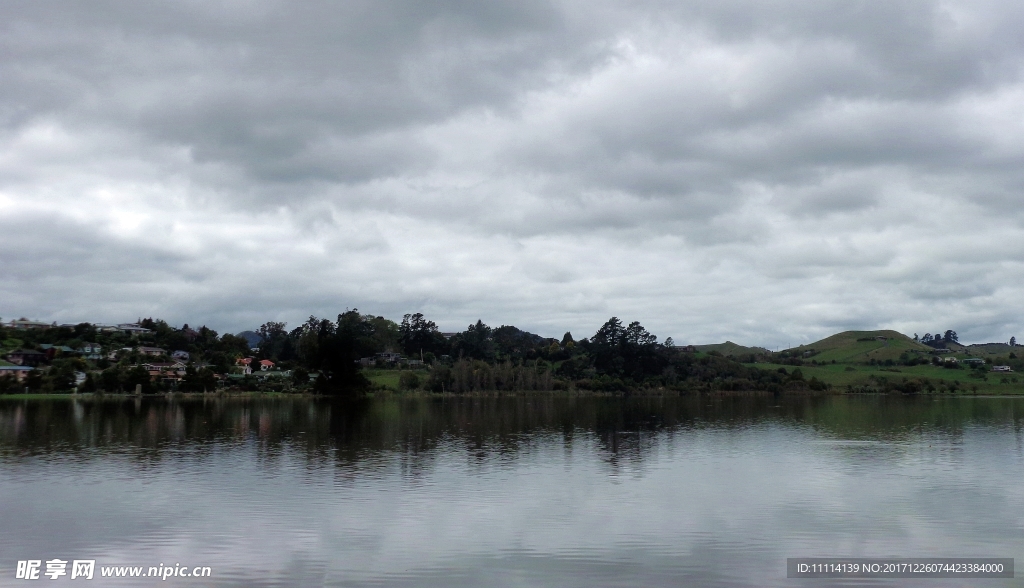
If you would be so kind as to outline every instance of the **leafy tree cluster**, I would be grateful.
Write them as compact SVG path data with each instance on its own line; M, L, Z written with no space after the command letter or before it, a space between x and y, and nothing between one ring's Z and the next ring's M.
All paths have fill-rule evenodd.
M927 333L920 339L920 342L926 345L937 348L943 348L950 343L958 343L959 341L957 333L952 330L947 330L941 334L937 333L934 335Z

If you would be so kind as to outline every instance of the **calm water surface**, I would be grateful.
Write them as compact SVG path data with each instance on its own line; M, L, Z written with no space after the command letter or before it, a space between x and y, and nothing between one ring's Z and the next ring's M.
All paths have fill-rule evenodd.
M214 576L200 580L113 579L37 581L38 585L183 586L773 586L896 585L896 581L786 580L786 557L1016 557L1019 570L1015 580L898 580L898 586L1024 586L1024 398L712 398L630 399L542 397L538 398L380 399L353 406L301 399L119 400L0 400L0 586L37 585L14 579L18 559L95 559L98 566L211 566Z

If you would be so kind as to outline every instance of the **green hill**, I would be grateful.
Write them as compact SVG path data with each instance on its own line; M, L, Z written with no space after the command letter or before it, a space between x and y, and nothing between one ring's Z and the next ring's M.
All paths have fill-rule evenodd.
M877 330L875 331L848 331L836 334L810 344L787 350L792 355L827 363L834 361L838 363L865 363L873 359L877 361L896 360L904 353L917 354L928 354L933 350L929 347L916 342L905 335L892 330Z
M1018 354L1024 354L1024 350L1020 346L1012 347L1006 343L984 343L980 344L970 344L963 350L967 353L977 356L982 356L989 355L996 356L1007 355L1012 352Z

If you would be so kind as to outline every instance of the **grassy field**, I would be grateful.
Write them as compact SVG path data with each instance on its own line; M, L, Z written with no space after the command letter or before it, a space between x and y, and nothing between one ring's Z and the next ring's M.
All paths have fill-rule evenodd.
M396 391L400 390L399 381L400 376L405 370L391 370L367 369L362 372L373 384L389 390ZM425 381L428 376L429 372L425 370L413 370L420 379L421 383Z
M989 372L981 372L985 379L972 377L972 369L951 369L930 365L902 366L887 367L843 364L839 364L805 365L799 367L805 379L816 377L820 380L833 385L840 393L850 387L876 386L880 377L892 382L924 378L930 380L937 388L944 389L954 382L958 390L973 392L976 388L978 394L1024 394L1024 379L1017 373L1006 374ZM785 368L789 373L796 367L791 365L756 363L751 365L760 369L772 369Z

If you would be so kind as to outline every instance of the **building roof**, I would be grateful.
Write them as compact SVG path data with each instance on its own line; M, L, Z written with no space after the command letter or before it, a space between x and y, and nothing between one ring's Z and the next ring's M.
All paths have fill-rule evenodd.
M0 371L21 371L34 370L35 368L28 366L22 366L10 364L0 365Z
M46 354L33 350L19 349L10 352L6 355L37 355L42 356Z

